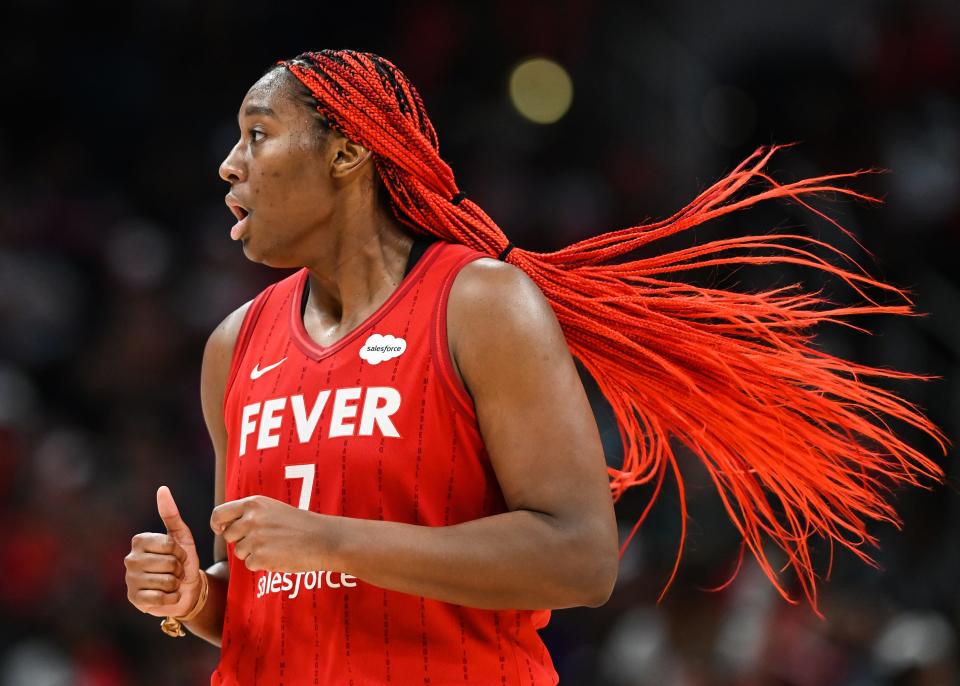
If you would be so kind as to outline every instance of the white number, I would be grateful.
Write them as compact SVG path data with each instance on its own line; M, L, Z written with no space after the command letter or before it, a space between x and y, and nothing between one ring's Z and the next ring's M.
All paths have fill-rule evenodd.
M285 470L285 475L287 479L296 478L302 479L302 483L298 507L300 509L309 510L310 499L315 475L315 464L302 464L300 465L286 465Z

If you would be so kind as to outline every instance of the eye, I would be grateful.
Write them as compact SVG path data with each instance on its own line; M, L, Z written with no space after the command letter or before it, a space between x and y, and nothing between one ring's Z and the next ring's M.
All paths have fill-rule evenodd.
M259 142L265 134L262 130L256 129L251 129L247 131L250 135L253 142Z

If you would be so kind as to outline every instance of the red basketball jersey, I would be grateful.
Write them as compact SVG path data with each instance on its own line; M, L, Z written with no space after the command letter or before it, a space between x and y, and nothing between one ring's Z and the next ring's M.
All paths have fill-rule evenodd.
M446 304L452 281L463 266L484 255L463 246L439 242L432 244L384 304L359 327L329 347L319 346L306 333L299 308L309 272L305 268L265 289L251 304L238 336L223 406L228 436L225 489L227 501L260 493L316 513L435 526L451 525L500 513L507 509L480 435L472 400L453 369L446 341ZM334 569L292 574L250 571L234 556L232 544L228 549L230 576L220 662L211 679L211 685L271 685L472 684L529 685L556 684L559 679L537 630L548 623L550 611L480 610L384 589Z

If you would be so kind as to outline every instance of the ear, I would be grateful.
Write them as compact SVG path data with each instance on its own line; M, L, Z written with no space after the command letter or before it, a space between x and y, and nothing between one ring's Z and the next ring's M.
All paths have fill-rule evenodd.
M331 173L334 178L348 177L361 168L372 158L372 151L342 136L338 136L331 148L332 155L331 166Z

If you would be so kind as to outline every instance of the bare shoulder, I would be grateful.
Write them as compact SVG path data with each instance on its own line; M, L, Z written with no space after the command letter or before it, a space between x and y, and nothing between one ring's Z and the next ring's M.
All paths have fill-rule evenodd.
M481 258L465 266L454 280L449 297L448 317L454 325L461 321L480 319L520 324L528 326L555 321L554 313L539 287L520 269L513 265L490 258Z
M251 299L229 314L217 325L209 336L204 349L201 376L202 393L206 404L214 405L222 399L232 359L234 348L244 319L253 301Z
M493 367L513 375L518 373L518 365L532 370L531 356L553 363L561 362L570 357L563 333L552 308L539 287L519 268L493 259L483 258L466 265L457 276L451 289L447 311L447 329L451 356L455 367L475 396L478 384L495 378Z
M208 356L215 358L217 362L222 362L221 358L226 357L228 367L244 318L253 301L251 299L226 316L214 329L208 338L205 349L204 356L205 362Z

